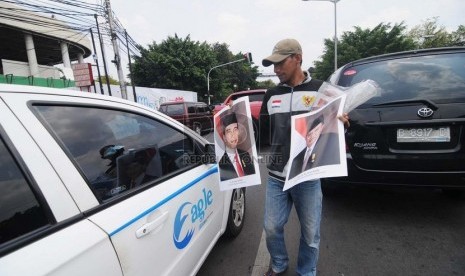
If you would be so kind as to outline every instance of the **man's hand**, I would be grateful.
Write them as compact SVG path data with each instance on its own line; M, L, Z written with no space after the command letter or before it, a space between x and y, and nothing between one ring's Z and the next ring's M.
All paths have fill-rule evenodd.
M348 113L343 113L342 115L338 116L338 119L342 121L344 125L344 126L346 129L350 127L350 125Z

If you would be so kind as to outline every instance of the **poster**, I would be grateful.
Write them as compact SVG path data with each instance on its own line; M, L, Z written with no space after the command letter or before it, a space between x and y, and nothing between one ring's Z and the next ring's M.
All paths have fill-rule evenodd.
M334 99L328 98L324 100L325 104L317 109L308 113L292 116L291 123L291 144L289 166L288 172L283 190L286 190L302 182L326 177L347 176L347 163L345 151L345 145L344 128L343 123L336 117L342 114L343 109L345 102L346 94Z
M261 184L261 180L260 175L257 157L257 153L253 131L252 120L248 97L243 97L234 101L232 106L227 106L214 116L214 133L215 153L218 166L220 182L220 191L229 190L248 186Z

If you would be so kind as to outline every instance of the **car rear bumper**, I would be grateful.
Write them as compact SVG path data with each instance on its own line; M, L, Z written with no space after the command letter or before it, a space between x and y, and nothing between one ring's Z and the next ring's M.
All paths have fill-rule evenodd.
M360 168L355 165L350 155L347 157L348 177L341 177L327 178L326 181L339 183L356 184L383 185L410 186L444 188L465 188L465 172L449 172L445 171L439 172L405 172L374 170L367 171Z

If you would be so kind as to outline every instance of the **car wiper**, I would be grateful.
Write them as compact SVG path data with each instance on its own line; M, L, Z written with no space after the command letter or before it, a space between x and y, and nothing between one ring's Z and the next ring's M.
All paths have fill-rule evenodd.
M438 108L438 107L435 103L430 100L426 99L412 99L410 100L403 100L387 102L378 104L374 104L373 106L390 106L407 104L414 103L422 103L434 110L437 110Z

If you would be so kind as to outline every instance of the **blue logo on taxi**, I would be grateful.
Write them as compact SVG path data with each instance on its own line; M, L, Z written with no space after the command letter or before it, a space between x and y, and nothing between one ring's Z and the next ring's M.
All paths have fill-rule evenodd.
M202 191L202 194L197 203L186 202L181 205L176 214L174 222L174 228L173 239L175 246L179 249L183 249L188 245L192 238L195 232L196 225L197 223L200 230L209 216L205 217L205 214L208 208L213 202L213 194L211 190L206 191L205 187ZM190 212L183 211L185 210L190 210ZM190 220L186 220L189 218L190 216Z

